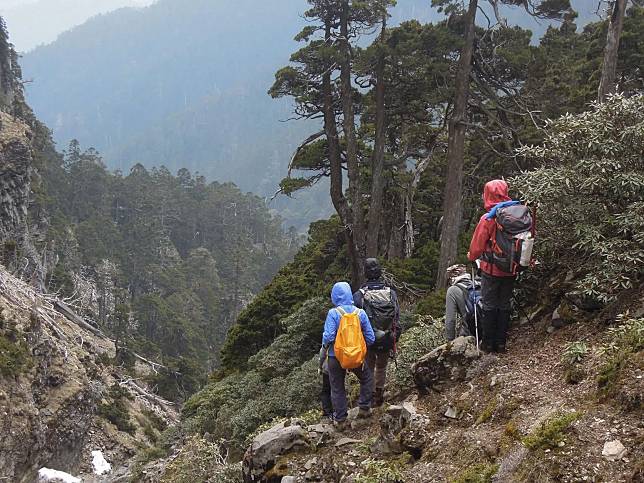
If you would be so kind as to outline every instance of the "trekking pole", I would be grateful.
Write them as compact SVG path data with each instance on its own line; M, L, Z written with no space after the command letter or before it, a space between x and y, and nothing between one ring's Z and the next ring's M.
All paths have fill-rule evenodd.
M478 324L478 309L477 311L478 300L475 300L474 310L475 324L476 348L477 346L477 356L480 356L479 335ZM471 270L471 274L472 280L471 279L472 286L474 286L475 280L475 274L474 265L473 265Z

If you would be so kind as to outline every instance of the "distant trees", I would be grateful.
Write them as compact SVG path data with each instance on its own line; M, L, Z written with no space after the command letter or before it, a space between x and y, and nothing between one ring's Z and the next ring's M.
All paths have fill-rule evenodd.
M52 218L48 234L52 260L58 260L50 269L50 290L58 291L80 305L86 313L116 338L119 351L132 348L163 360L170 366L200 367L203 372L219 365L219 352L229 328L253 295L270 280L278 269L291 258L298 246L282 228L280 219L271 215L262 199L250 194L243 194L232 184L206 183L203 178L182 170L175 176L164 168L148 170L136 164L127 175L108 172L98 153L92 149L83 151L77 141L72 141L62 158L51 158L44 164L42 189L46 195L39 200Z

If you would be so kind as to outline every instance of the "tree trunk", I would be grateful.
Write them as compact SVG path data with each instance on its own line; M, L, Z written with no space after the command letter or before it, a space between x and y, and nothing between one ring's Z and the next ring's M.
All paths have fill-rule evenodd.
M331 69L327 69L324 74L322 80L324 103L323 107L324 119L324 129L327 140L328 150L328 156L330 164L330 194L333 205L345 228L345 235L351 264L352 282L353 286L359 285L363 272L358 249L354 237L354 233L352 229L352 214L343 190L342 161L336 120L331 73ZM331 21L325 21L325 38L327 43L331 43Z
M365 235L364 216L362 210L360 180L355 123L352 82L351 51L349 40L349 0L343 0L340 22L340 40L341 52L340 73L342 105L344 122L343 127L346 145L346 153L348 176L348 196L351 204L352 218L353 222L350 226L358 258L352 261L352 265L363 266ZM356 281L359 285L364 275L360 273L353 281L355 287Z
M466 132L467 108L469 93L469 82L475 35L475 20L478 0L470 0L465 23L466 27L464 43L460 57L455 82L455 90L454 109L449 124L449 129L446 182L444 194L443 211L443 226L441 236L441 247L436 284L437 288L445 286L446 277L446 269L456 260L462 212L462 186L465 138Z
M382 222L388 227L389 239L387 249L387 258L390 260L403 258L405 255L405 222L404 220L406 215L404 202L407 194L397 190L392 193L391 206L388 206L388 212L387 220Z
M384 164L386 124L385 109L385 86L384 73L385 65L384 50L381 50L377 61L376 72L375 102L376 106L375 117L375 134L374 149L372 161L372 182L366 248L366 256L375 258L378 254L378 241L381 224L385 184L383 173ZM381 45L384 49L384 43L386 32L386 15L383 19L380 40Z
M413 204L417 188L423 173L429 164L433 154L431 151L428 156L418 163L413 173L404 197L404 254L406 258L411 258L415 247L415 239L413 219Z
M608 95L614 93L616 89L616 85L615 80L619 46L625 12L628 0L616 0L613 5L612 13L609 21L607 37L601 76L598 92L598 101L603 102L607 99Z

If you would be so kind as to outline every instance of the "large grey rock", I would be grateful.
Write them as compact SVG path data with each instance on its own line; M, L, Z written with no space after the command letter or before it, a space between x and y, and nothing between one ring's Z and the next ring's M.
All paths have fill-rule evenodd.
M418 360L417 362L412 365L412 371L416 385L422 389L430 388L443 382L464 380L466 378L467 370L473 360L477 359L480 355L476 347L475 337L459 337L452 341L438 347Z
M330 437L337 432L332 424L320 423L321 424L309 425L307 429L311 438L320 437Z
M296 477L292 476L285 476L281 479L281 483L296 483L297 481Z
M335 445L336 447L340 447L351 444L359 443L362 441L361 440L345 437L338 440L338 441Z
M246 451L243 462L243 474L244 482L254 482L261 481L265 473L271 469L276 463L279 457L289 452L309 445L309 436L307 431L299 425L292 425L287 427L285 423L281 423L257 436Z
M419 456L426 443L428 435L426 430L429 420L418 412L412 402L406 402L399 406L390 406L380 419L380 434L376 441L372 447L372 452L384 455L399 454L405 451L409 451L413 456Z
M610 461L615 461L620 460L627 454L627 450L619 440L613 440L615 441L606 442L603 448L602 455L603 456Z

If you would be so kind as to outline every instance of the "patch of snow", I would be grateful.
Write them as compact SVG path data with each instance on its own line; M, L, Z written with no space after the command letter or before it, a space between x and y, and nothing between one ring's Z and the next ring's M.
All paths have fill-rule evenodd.
M92 456L93 458L92 463L94 470L95 475L102 475L110 472L112 468L110 464L105 459L101 451L92 451Z
M81 483L81 479L75 477L69 474L64 472L43 467L39 470L38 475L38 482L41 483L49 482L64 483Z

